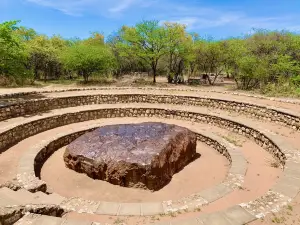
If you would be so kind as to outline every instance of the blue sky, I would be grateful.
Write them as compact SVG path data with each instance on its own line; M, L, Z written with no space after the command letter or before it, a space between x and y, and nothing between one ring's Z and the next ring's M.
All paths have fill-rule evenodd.
M216 0L211 1L191 0L79 0L0 0L0 22L16 19L21 20L21 25L35 29L40 33L50 35L59 34L66 38L76 37L85 38L89 36L90 32L96 31L104 33L106 36L112 32L116 31L123 25L133 25L144 19L153 19L161 21L172 21L186 24L189 31L197 32L202 36L211 36L217 39L225 38L233 36L239 36L251 32L251 28L262 28L274 30L275 29L279 30L286 29L295 32L300 32L300 0L230 0L226 1Z

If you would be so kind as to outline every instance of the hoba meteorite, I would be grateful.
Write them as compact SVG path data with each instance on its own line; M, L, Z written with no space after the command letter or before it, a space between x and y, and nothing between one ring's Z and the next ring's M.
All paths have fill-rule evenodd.
M64 154L64 160L67 167L81 173L85 173L91 178L103 180L113 184L128 187L143 188L155 191L160 189L166 185L171 180L172 176L194 159L196 155L196 143L197 139L195 133L183 127L169 124L149 122L147 123L112 125L104 126L81 136L68 145Z

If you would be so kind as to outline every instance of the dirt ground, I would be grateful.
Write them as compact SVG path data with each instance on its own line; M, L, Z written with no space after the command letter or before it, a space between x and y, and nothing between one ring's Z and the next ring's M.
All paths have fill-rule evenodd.
M149 192L142 190L125 188L117 186L101 181L96 181L82 174L79 174L69 169L65 168L62 157L64 147L55 153L45 164L42 170L42 178L51 186L52 190L64 196L78 196L93 200L99 200L129 202L172 200L194 193L219 182L224 179L227 169L227 163L225 159L219 155L212 149L204 144L198 142L198 152L202 155L199 159L193 162L173 177L172 181L164 188L157 192ZM201 208L201 213L208 213L218 211L243 202L247 202L260 196L267 192L281 175L281 169L269 166L272 158L266 151L259 146L243 137L219 128L211 126L195 124L185 121L151 118L151 121L171 123L191 128L201 126L203 130L208 129L216 134L220 136L227 135L232 143L239 147L248 163L248 168L242 188L234 191L223 198ZM182 219L195 216L200 212L192 212L169 217L123 217L87 215L72 213L65 216L70 218L102 222L110 224L119 224L115 221L123 221L127 224L146 224L157 220L164 221ZM150 119L145 118L137 118L133 120L129 118L125 122L143 122ZM123 120L116 118L109 123L119 123ZM58 170L53 170L53 168L58 168Z
M63 196L69 197L73 197L77 196L92 200L97 200L121 202L142 202L165 201L173 199L179 199L198 192L203 189L208 188L221 182L224 180L228 170L228 163L226 159L208 146L199 142L197 144L197 152L201 154L201 157L187 165L183 170L173 176L172 180L163 188L155 192L140 189L121 187L117 185L113 185L107 182L99 180L94 180L83 174L78 173L65 167L63 159L63 154L66 148L63 148L56 152L45 164L42 170L42 179L47 182L53 190ZM213 169L211 162L214 162ZM52 169L56 167L56 171ZM210 176L206 176L206 174L210 174Z
M198 143L197 151L201 154L201 157L187 166L175 176L169 184L158 192L151 192L143 190L124 188L101 181L96 181L83 174L80 174L66 168L62 159L63 147L49 158L42 169L42 178L52 190L66 197L76 196L94 200L129 202L160 201L180 198L212 186L221 182L225 179L228 171L228 163L225 158L216 153L212 148L202 143ZM151 118L152 121L162 121L193 128L193 125L221 136L240 149L248 163L248 168L242 188L234 191L221 199L201 208L201 212L192 212L174 216L134 217L122 217L89 215L85 214L69 213L65 217L111 224L141 225L161 221L171 221L196 216L202 213L208 213L218 211L242 202L247 202L261 196L271 188L282 174L282 170L271 166L272 158L266 151L252 141L223 129L206 124L200 125L184 121L166 120ZM7 151L0 154L0 184L13 178L17 172L17 166L20 158L28 148L37 142L57 133L93 122L89 121L83 123L73 124L44 132L26 139L12 147ZM265 218L252 222L251 225L271 225L275 224L294 225L300 224L300 194L290 204L277 214L268 214ZM261 121L235 113L230 113L219 110L213 110L217 114L244 118L255 125L260 126L279 135L292 146L300 148L300 132L296 132L281 125L265 121ZM238 101L251 101L259 104L278 107L295 112L300 112L300 105L280 102L264 99L255 99L251 97L233 95L229 94L204 92L212 88L202 87L200 92L184 92L185 95L193 95L208 96L226 99L234 99ZM19 89L0 89L0 94L25 91L42 90L39 88L29 88ZM42 89L47 90L74 88L74 85L50 85ZM66 92L62 93L53 93L42 96L53 97L72 95L77 93ZM229 83L222 86L213 87L214 91L228 91ZM101 124L112 123L121 123L123 119L116 118L109 121L102 120ZM136 118L133 122L141 122L150 120L146 118ZM190 87L172 85L176 88L192 88ZM80 93L85 94L97 93L90 91ZM4 126L6 122L0 122L0 128ZM117 92L122 94L128 90ZM110 93L110 91L104 91L100 93ZM179 94L181 92L172 92Z

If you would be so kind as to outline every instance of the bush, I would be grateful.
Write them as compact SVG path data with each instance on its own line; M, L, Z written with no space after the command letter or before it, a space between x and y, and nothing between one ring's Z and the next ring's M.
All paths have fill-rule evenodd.
M114 58L112 54L108 48L104 46L98 45L93 45L77 44L79 45L74 45L68 48L62 55L62 59L65 66L67 70L73 71L77 73L84 78L84 82L88 82L90 77L93 73L102 74L109 71L113 66L114 62Z
M260 89L260 92L263 94L270 96L275 96L279 97L283 96L288 97L300 97L300 89L299 85L296 85L288 80L282 81L284 80L282 80L277 83L269 83Z

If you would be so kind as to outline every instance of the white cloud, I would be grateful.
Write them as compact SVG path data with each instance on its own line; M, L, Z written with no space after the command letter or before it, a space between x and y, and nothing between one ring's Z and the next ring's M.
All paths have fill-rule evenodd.
M162 20L158 23L161 25L162 25L167 22L174 23L182 24L186 26L189 30L190 29L194 28L196 23L198 22L198 18L194 17L183 17L183 18L164 20Z
M25 1L46 7L49 7L60 11L66 14L75 16L79 16L85 13L99 13L105 15L108 13L113 14L118 14L127 9L138 2L140 0L25 0Z
M235 22L242 18L238 15L226 15L226 14L218 17L212 18L197 18L197 19L194 24L193 28L200 29L218 27L223 26L234 23Z
M240 19L233 24L236 28L237 27L243 28L243 31L249 34L253 33L255 31L252 29L257 29L278 30L286 30L294 32L298 32L300 31L300 27L297 23L298 20L299 22L299 16L295 15L291 15L287 16L269 17L246 17L246 16Z
M94 0L25 0L28 2L32 3L46 7L52 8L60 11L66 14L73 15L80 15L87 7L92 6L90 5L96 1Z
M253 28L263 28L272 30L277 29L287 29L293 31L299 31L300 25L295 21L299 21L299 16L295 15L283 16L279 15L275 17L263 17L247 15L247 14L241 11L234 11L226 9L221 10L221 9L202 7L198 5L188 5L172 4L163 4L161 3L157 5L157 11L162 11L158 15L159 19L163 21L178 22L186 25L188 30L197 30L213 28L217 28L226 27L230 29L234 29L239 32L246 32Z
M120 12L128 8L133 4L134 4L136 0L122 0L124 1L119 1L121 2L117 5L109 9L110 12Z
M78 16L88 14L100 15L110 17L128 16L132 21L134 23L142 19L156 19L162 21L178 22L186 25L188 30L196 30L225 27L238 32L246 32L253 28L280 29L286 29L298 31L300 26L297 22L300 16L295 15L291 15L288 17L283 17L279 14L278 17L260 17L248 15L241 11L231 10L228 8L219 9L214 7L207 7L195 2L191 3L185 2L185 4L175 3L171 0L22 0L30 3L52 8L69 15ZM132 9L134 9L134 13L132 13ZM8 1L6 0L0 0L1 1Z
M191 7L186 6L176 5L168 5L168 10L165 14L161 13L162 20L165 21L175 22L185 24L189 30L194 29L200 29L216 27L225 25L234 22L238 20L242 17L242 13L238 12L231 12L221 11L211 8L195 6L189 6ZM164 5L160 5L161 11L167 7Z

